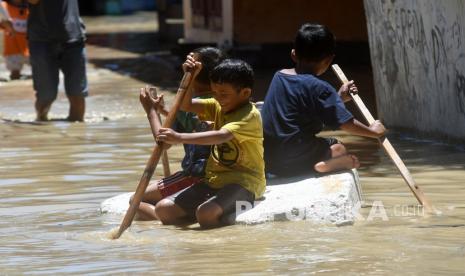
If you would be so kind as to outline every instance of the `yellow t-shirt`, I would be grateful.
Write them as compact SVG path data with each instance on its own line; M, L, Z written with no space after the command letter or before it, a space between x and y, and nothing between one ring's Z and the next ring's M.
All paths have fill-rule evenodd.
M201 120L205 120L214 121L214 130L227 129L232 133L234 138L228 142L218 145L212 145L211 154L207 162L206 175L210 187L217 189L221 188L228 184L238 184L254 194L256 199L260 197L264 194L266 184L264 171L263 148L263 132L261 118L259 111L250 103L243 106L238 109L227 114L221 113L221 107L215 99L202 99L201 102L205 107L203 112L198 114Z

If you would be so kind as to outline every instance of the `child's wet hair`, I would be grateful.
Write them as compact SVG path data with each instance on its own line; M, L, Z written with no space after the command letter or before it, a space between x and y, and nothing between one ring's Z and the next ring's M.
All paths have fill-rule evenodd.
M303 60L314 62L317 62L335 53L335 38L331 31L327 27L323 25L318 24L306 23L301 26L296 35L294 43L294 47L296 55L298 59Z
M194 50L193 49L193 53L196 53L198 57L198 61L202 63L202 68L198 75L197 74L196 80L204 84L210 84L210 73L215 67L217 65L226 57L221 50L217 48L213 47L202 47Z
M252 67L246 62L242 60L236 59L227 59L224 60L214 68L210 75L210 78L213 83L223 84L224 83L229 84L239 90L243 88L253 88L254 82L254 73Z

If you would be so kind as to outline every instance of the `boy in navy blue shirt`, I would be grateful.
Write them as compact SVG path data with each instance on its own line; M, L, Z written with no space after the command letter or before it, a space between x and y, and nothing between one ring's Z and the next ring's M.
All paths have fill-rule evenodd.
M328 83L317 78L328 69L334 57L335 41L334 37L327 27L320 25L307 23L301 26L296 36L294 46L291 53L291 57L295 64L295 68L278 71L275 75L268 90L262 110L262 116L264 131L264 144L266 171L277 176L289 176L315 172L324 173L346 169L358 168L360 164L356 156L347 153L346 148L334 138L325 139L316 136L325 126L335 129L339 128L352 134L375 138L383 136L386 130L379 121L367 126L356 120L350 112L344 107L344 102L351 100L349 93L357 93L357 88L352 81L342 86L338 92Z

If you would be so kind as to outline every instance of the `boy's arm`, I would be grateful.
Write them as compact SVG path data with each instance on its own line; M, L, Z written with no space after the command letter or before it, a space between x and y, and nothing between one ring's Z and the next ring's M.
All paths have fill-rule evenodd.
M12 24L11 18L7 11L4 7L2 3L0 3L0 29L2 29L6 31L8 33L13 33L14 31Z
M149 121L150 127L151 125L152 134L155 140L157 140L157 136L159 132L159 131L162 126L157 113L153 108L148 114L147 112L147 117Z
M347 122L341 125L340 127L341 129L350 133L356 135L374 138L379 138L385 135L386 131L386 130L383 124L378 120L377 120L372 124L369 126L367 126L355 119L352 119Z
M208 145L222 144L233 139L234 137L232 133L228 129L223 129L211 131L191 133L178 133L171 129L167 128L161 128L157 137L157 141L164 142L170 144L177 144L181 143L185 144Z
M11 20L0 20L0 29L5 31L6 33L10 35L14 35L15 33L15 31L12 24Z
M8 13L8 12L1 1L0 2L0 21L3 22L5 20L9 20L11 18Z
M189 112L200 113L204 111L204 105L199 101L195 99L192 99L193 95L193 94L192 84L191 87L186 93L181 104L180 109L183 111ZM201 63L196 61L195 58L194 53L190 53L187 57L185 62L183 63L182 67L184 72L188 71L195 72L193 78L194 82L197 75L199 71L200 72L202 64ZM199 67L199 70L194 70L195 67Z
M204 111L204 104L202 104L200 100L191 98L193 97L193 91L192 86L186 93L181 104L180 109L181 110L187 112L200 113Z

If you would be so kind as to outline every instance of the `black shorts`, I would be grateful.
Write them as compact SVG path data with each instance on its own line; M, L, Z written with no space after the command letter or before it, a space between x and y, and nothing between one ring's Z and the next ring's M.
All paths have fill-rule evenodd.
M229 184L220 189L214 189L210 187L205 183L198 183L200 184L192 185L179 193L172 196L169 199L184 210L189 218L195 221L196 219L195 214L198 206L206 202L216 202L223 210L223 217L230 217L236 214L236 201L245 201L253 205L255 195L238 184Z
M265 153L266 171L271 174L284 177L311 173L315 173L313 166L319 162L331 159L331 146L340 142L334 138L327 138L315 137L305 141L305 145L296 145L290 148L286 151L276 153L272 156L267 156L267 150Z
M330 147L335 144L341 143L336 139L334 138L326 138L316 137L314 143L314 151L310 153L309 154L309 159L311 162L312 168L316 163L327 160L332 158L331 149Z

